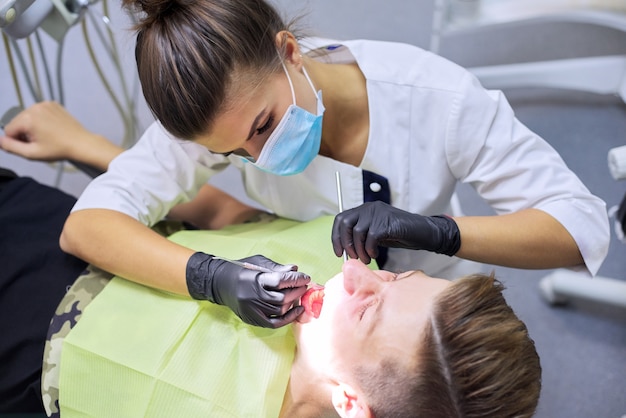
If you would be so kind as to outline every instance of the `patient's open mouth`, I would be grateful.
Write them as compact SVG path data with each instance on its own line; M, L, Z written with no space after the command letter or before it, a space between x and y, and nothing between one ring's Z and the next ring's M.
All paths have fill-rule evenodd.
M324 286L317 284L313 284L305 293L301 298L301 305L305 308L305 312L317 319L320 315L322 308L323 304L324 292Z

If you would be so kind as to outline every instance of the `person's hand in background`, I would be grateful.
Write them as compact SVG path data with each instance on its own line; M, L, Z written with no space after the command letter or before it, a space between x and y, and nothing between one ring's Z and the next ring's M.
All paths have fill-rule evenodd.
M101 136L87 130L57 102L48 101L34 104L16 115L4 128L4 135L0 135L0 149L30 160L45 161L71 160L94 167L102 171L106 171L111 160L124 150Z

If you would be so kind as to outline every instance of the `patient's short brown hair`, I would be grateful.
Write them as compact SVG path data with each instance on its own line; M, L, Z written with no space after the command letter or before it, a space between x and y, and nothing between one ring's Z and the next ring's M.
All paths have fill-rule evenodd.
M541 369L538 353L525 325L515 314L502 295L504 286L492 276L477 274L459 278L439 295L434 306L430 323L426 326L422 343L417 349L417 362L390 359L377 367L362 367L356 375L375 417L477 418L482 417L531 417L535 412L541 388ZM413 368L402 365L416 363Z

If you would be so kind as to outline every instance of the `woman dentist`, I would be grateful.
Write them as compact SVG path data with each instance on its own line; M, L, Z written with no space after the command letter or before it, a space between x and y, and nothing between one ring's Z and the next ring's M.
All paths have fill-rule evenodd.
M548 144L518 121L502 93L483 89L471 73L427 51L404 44L360 40L340 42L300 38L264 0L200 0L193 2L154 0L124 0L127 8L144 13L137 26L136 58L144 95L157 120L145 133L138 143L113 161L108 171L89 185L70 214L61 237L62 249L116 274L150 286L227 305L247 322L268 327L283 326L301 313L301 307L292 306L308 284L308 276L259 256L253 262L269 266L275 272L259 273L174 244L149 229L175 205L192 199L209 179L230 164L240 168L248 195L279 216L304 221L337 212L335 171L341 175L345 212L337 215L332 235L333 251L368 262L375 257L386 270L397 271L418 268L438 277L454 277L477 269L470 262L525 268L576 267L595 275L607 252L610 231L604 203L590 192ZM464 216L454 191L458 182L470 184L497 214L492 216Z

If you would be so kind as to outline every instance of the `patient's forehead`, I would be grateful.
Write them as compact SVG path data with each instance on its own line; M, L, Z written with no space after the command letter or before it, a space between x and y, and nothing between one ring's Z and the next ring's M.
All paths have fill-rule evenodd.
M373 269L371 271L378 276L382 278L386 278L393 277L397 275L397 273L393 273L389 271L385 270L375 269L377 270ZM327 283L331 281L339 281L343 280L344 276L344 272L340 272L328 279ZM408 271L403 274L411 274L409 273L413 271Z
M394 273L390 271L377 269L372 269L371 272L383 280L388 281L394 280L399 277L403 278L412 277L420 277L424 278L440 280L426 274L421 270L407 270L403 272ZM328 280L325 285L327 286L330 284L331 289L338 284L343 282L344 278L344 272L339 272Z

